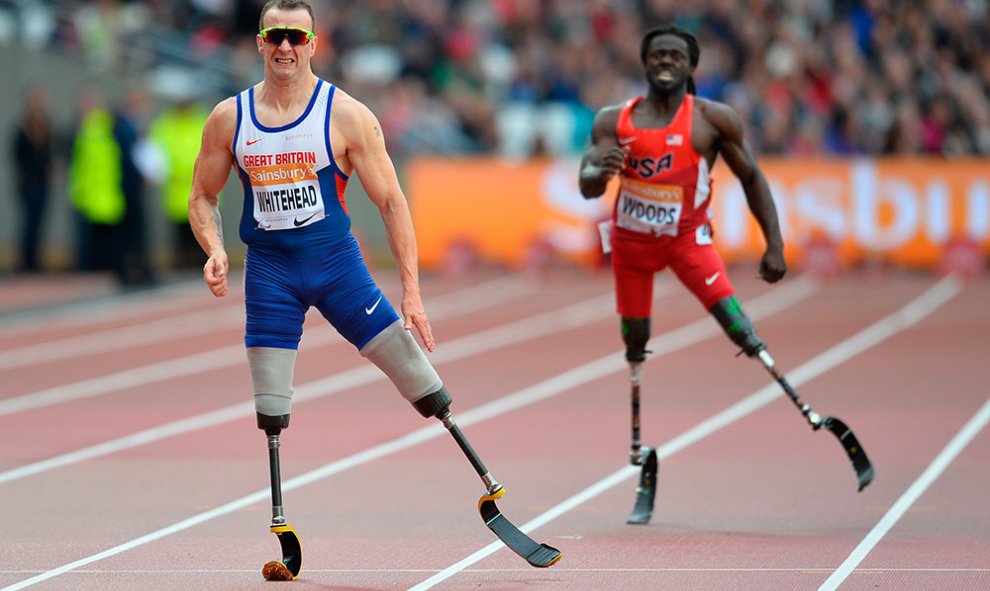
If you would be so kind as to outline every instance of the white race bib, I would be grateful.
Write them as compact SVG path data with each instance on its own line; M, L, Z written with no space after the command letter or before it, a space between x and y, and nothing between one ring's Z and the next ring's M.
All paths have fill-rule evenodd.
M253 215L258 227L265 230L282 230L303 227L324 219L326 215L319 182L311 164L305 163L294 163L272 166L252 167L247 170L252 185L254 200Z
M683 188L679 186L648 183L623 177L618 196L616 222L617 226L633 231L656 236L665 235L676 236L683 209Z

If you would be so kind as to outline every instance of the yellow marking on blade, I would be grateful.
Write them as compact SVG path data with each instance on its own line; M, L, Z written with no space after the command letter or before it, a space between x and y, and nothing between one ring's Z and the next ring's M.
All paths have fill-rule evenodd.
M486 502L493 501L501 497L505 494L505 488L503 487L492 494L487 494L483 496L479 499L478 505L479 511L482 505Z

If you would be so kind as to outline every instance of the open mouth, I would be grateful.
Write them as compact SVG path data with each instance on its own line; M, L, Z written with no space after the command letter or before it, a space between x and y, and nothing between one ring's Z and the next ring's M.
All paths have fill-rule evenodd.
M657 80L661 82L670 82L674 80L674 75L672 71L668 70L661 70L657 75Z

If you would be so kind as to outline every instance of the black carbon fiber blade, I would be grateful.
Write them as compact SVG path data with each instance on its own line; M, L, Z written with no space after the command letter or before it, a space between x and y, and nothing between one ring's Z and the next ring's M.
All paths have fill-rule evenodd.
M874 480L875 472L870 460L856 437L846 424L836 417L827 416L822 419L821 426L834 434L839 440L851 461L857 475L860 492Z
M642 450L643 461L639 484L636 493L636 498L633 511L627 521L628 524L646 524L650 521L654 507L657 481L658 461L656 451L645 446Z
M534 541L503 516L494 501L504 494L504 488L500 488L493 493L483 496L479 501L479 512L486 524L507 547L526 560L530 565L540 568L545 568L553 565L563 556L559 550L545 544L540 544Z

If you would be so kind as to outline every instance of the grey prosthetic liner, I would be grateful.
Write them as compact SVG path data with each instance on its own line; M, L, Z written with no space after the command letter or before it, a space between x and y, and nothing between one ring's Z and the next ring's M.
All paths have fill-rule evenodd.
M288 426L291 403L294 366L297 352L295 350L269 347L254 347L246 349L252 381L259 428L263 429L269 434L278 434L279 430ZM275 433L268 433L271 429Z
M621 317L621 327L622 337L626 347L626 360L631 363L639 363L644 361L647 353L652 352L645 349L647 343L650 337L651 327L651 320L649 317L645 318L639 318Z
M440 403L436 396L442 392L446 397L446 406L451 402L439 376L409 331L404 329L403 321L399 319L387 327L360 350L361 355L368 359L383 371L404 398L414 405L422 415L424 411L421 406L428 403L422 401L428 398L434 401L430 407ZM434 416L432 412L425 417Z
M735 296L729 296L718 301L708 310L717 320L731 340L742 349L743 353L750 357L755 357L766 348L765 344L756 336L754 328Z

